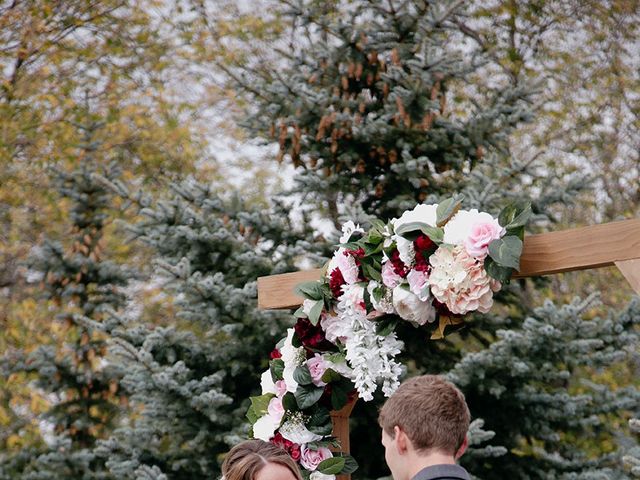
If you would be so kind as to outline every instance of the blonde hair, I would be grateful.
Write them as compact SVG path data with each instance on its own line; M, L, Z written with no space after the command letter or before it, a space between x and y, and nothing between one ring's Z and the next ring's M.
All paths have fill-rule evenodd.
M464 396L460 390L442 377L433 375L425 375L412 378L402 383L398 389L386 402L380 410L378 421L387 434L395 438L394 427L398 426L405 432L417 451L438 450L448 454L455 455L463 443L469 427L470 415Z
M269 463L279 464L289 469L297 480L302 480L302 477L295 462L287 452L282 448L274 444L255 439L245 441L233 447L226 456L222 465L223 480L255 480L257 474L263 467Z

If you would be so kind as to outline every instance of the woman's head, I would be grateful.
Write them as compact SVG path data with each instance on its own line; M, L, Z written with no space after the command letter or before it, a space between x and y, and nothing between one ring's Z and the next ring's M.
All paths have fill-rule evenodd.
M256 439L243 442L232 448L225 458L222 466L223 480L302 480L297 465L285 450L276 445Z

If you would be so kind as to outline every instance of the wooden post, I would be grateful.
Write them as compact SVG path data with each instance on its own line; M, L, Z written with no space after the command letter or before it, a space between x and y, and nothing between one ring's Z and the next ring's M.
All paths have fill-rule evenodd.
M332 411L330 413L333 425L332 435L339 439L341 443L341 450L345 453L350 453L349 421L349 418L357 400L357 398L350 401L339 411ZM351 476L349 475L338 475L336 480L350 480Z

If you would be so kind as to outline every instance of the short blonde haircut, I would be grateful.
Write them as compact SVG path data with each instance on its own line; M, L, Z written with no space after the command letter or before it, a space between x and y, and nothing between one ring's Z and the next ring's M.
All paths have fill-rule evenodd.
M394 427L398 426L405 432L417 451L439 450L448 454L455 455L463 443L469 427L470 415L464 396L460 390L442 377L433 375L425 375L412 378L402 383L398 389L386 402L381 409L379 415L379 424L389 436L395 438Z
M257 474L263 467L269 463L279 464L289 469L297 480L303 480L296 463L284 449L274 444L255 439L246 441L234 446L226 456L222 466L223 480L255 480Z

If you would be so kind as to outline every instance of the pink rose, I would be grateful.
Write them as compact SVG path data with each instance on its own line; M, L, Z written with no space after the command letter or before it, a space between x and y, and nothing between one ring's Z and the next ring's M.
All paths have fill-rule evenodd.
M495 221L476 223L472 226L469 236L464 241L464 245L469 255L478 258L483 258L487 255L488 249L488 245L494 240L501 238L505 233L505 229L499 225L498 220L493 220Z
M276 424L280 423L284 415L285 411L282 402L282 398L275 397L270 400L267 409L268 414Z
M327 385L321 379L327 368L327 363L321 355L316 353L313 358L309 359L306 363L312 378L312 383L319 387Z
M287 388L286 383L284 380L280 380L275 382L275 392L276 396L281 398L287 392Z
M301 448L300 464L306 469L310 471L315 471L320 463L325 460L333 457L331 451L327 448L321 447L316 450L309 448L304 444Z
M403 281L402 277L395 273L392 263L389 261L382 265L381 276L382 274L382 281L385 286L392 289L399 285Z
M420 300L425 301L429 299L430 295L428 289L425 294L422 294L424 287L428 285L428 280L429 276L427 272L419 271L415 270L411 270L407 275L407 279L411 292L420 298Z

